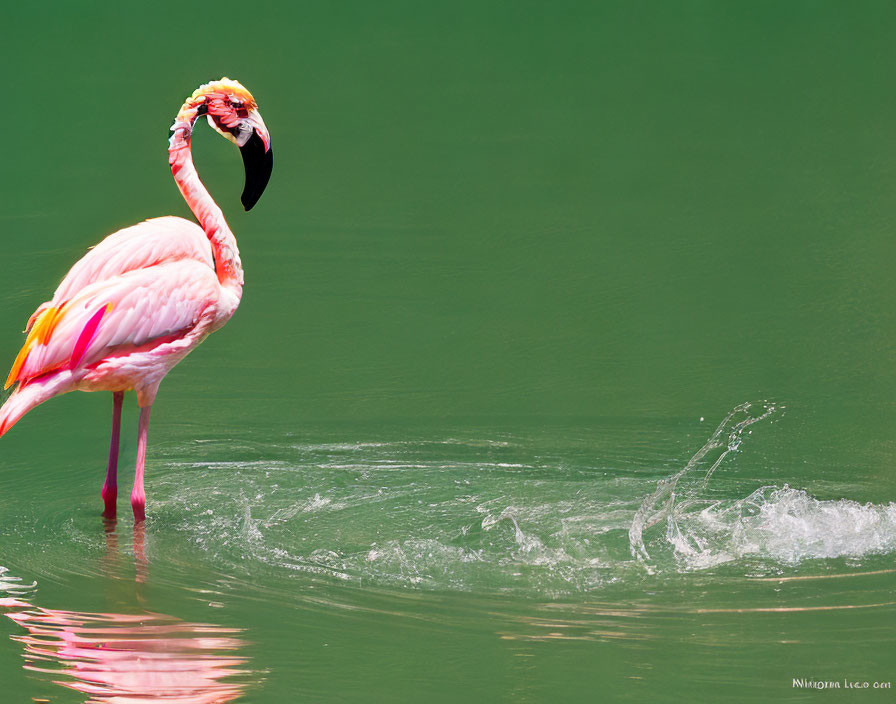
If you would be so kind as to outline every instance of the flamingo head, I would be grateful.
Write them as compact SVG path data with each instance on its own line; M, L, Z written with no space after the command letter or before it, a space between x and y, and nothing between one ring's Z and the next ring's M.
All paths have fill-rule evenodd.
M196 119L205 115L209 124L214 130L239 147L244 163L246 179L241 201L246 211L251 209L260 198L269 180L273 163L270 135L257 108L257 103L247 89L240 82L226 78L201 85L186 101L178 114L173 130L183 123L191 131Z

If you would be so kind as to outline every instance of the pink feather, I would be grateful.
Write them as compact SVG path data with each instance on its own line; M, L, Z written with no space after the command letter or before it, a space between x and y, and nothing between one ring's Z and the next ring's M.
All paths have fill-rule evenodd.
M85 354L88 348L95 338L97 330L102 319L109 309L110 305L103 305L88 321L82 330L77 340L73 350L69 364L69 369L74 369L79 365Z

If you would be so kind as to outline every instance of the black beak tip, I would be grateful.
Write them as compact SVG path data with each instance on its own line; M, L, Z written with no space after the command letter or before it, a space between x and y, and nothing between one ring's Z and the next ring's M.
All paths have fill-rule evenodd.
M242 205L246 211L251 210L260 198L268 183L272 171L273 161L272 151L269 147L266 151L264 143L257 133L253 132L252 136L244 146L240 148L244 163L246 181L241 197Z

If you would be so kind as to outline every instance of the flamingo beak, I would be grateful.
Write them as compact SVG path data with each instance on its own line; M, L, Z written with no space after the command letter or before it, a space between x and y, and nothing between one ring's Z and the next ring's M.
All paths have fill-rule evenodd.
M273 165L273 160L269 134L265 125L257 111L252 110L247 121L251 127L251 132L249 138L239 149L243 158L246 181L241 197L241 201L246 211L250 210L259 200L269 181Z

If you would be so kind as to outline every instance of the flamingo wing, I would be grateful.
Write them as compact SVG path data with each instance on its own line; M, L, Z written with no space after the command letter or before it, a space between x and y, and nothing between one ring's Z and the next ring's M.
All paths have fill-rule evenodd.
M102 359L118 347L143 345L155 339L190 331L218 300L220 287L213 269L198 261L186 259L135 270L87 285L71 298L46 308L38 315L14 364L6 383L7 388L17 381L24 384L37 377L64 368L75 370Z
M30 330L37 318L48 309L71 299L88 285L130 272L164 263L187 260L200 262L213 270L214 266L212 248L203 230L196 224L179 217L168 216L147 220L136 225L122 229L108 236L90 250L71 268L57 288L51 301L41 304L29 320L26 330Z

